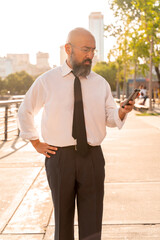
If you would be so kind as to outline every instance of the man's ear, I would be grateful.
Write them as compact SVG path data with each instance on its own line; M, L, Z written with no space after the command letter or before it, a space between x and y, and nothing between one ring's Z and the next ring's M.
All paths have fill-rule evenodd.
M65 43L65 50L68 56L69 55L71 54L71 49L72 51L71 46L68 42L66 45Z

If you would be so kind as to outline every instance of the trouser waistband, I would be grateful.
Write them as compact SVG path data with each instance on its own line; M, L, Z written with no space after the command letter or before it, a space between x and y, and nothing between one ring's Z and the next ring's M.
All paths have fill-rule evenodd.
M53 146L55 147L59 149L73 149L77 151L77 145L68 145L70 146L65 146L61 147L57 146ZM92 146L88 144L88 148L90 149L93 148L100 147L100 145ZM52 146L54 145L50 145Z

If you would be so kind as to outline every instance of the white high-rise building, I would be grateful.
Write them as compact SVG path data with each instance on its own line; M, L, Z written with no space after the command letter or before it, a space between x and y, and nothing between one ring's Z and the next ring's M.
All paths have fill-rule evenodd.
M89 16L89 29L91 33L92 33L95 38L96 42L96 47L97 51L96 56L97 54L97 60L100 61L104 61L104 29L103 16L101 12L92 12Z

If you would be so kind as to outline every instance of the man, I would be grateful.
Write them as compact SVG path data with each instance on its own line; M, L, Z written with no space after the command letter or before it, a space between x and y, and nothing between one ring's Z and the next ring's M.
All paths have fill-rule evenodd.
M126 114L133 109L134 102L132 100L129 105L124 108L117 109L116 105L113 99L109 85L105 79L91 71L92 60L94 56L95 48L95 40L92 34L88 31L82 28L76 28L69 33L65 48L68 58L64 64L45 73L36 80L27 93L18 113L21 133L22 138L29 139L37 151L46 156L45 163L48 181L51 189L54 206L55 220L55 240L74 240L74 220L75 198L77 202L79 230L79 240L101 240L101 235L104 187L104 159L100 145L106 134L106 126L121 128L124 123ZM37 131L34 125L34 117L42 107L44 107L41 124L42 128L42 135L44 142L40 141Z

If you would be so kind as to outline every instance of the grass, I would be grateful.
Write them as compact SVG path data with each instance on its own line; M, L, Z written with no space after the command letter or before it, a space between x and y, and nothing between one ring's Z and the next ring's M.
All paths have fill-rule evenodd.
M153 113L146 112L142 112L144 113L138 113L135 115L140 116L159 116L160 114L160 113L152 112Z

